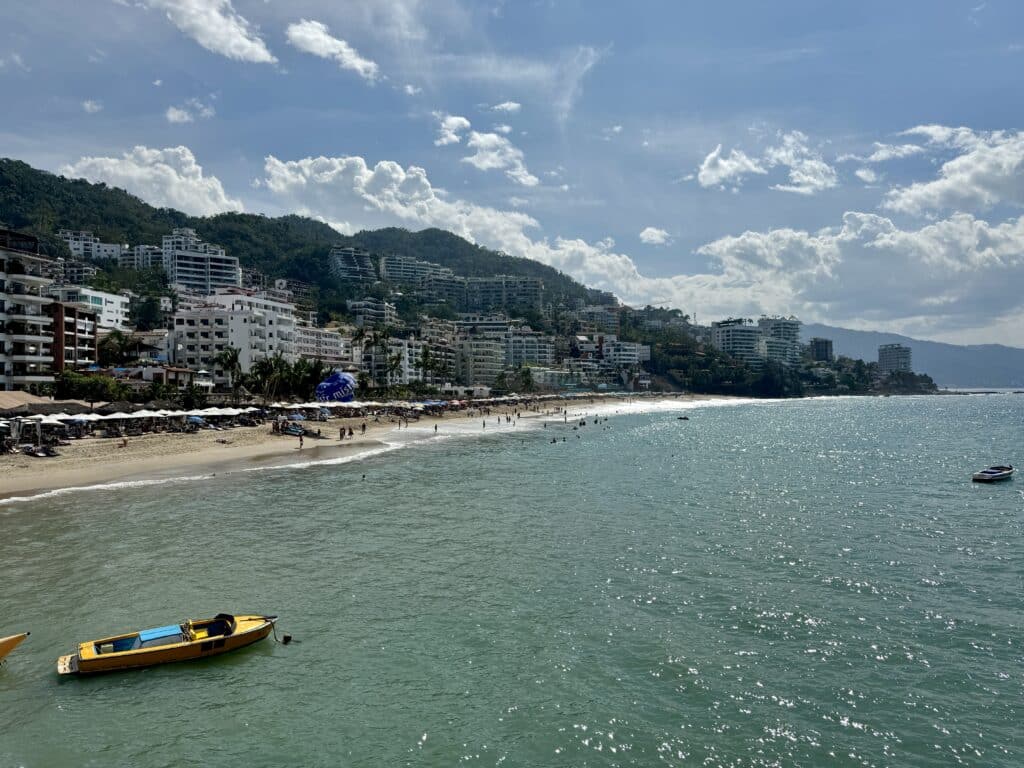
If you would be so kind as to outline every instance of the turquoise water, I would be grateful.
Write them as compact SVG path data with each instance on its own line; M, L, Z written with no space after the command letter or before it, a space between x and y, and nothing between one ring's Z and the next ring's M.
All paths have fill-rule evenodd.
M687 766L1018 766L1024 763L1024 636L1024 477L996 486L971 485L969 473L987 463L1023 460L1024 397L1007 395L799 401L693 409L683 422L672 412L613 415L597 424L472 428L356 462L238 474L148 487L91 491L0 505L0 635L31 628L33 634L0 671L0 766L179 766L185 764L342 766ZM270 641L219 659L92 678L57 679L53 661L80 640L223 611L276 613L297 642L285 647Z

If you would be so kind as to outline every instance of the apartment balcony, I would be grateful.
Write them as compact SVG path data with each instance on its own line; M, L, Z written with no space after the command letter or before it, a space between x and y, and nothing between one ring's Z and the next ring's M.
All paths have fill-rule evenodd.
M13 301L23 301L32 303L47 304L52 302L52 298L41 294L38 288L26 287L19 284L8 279L5 292L9 299Z
M8 382L12 384L21 384L26 385L36 383L50 383L54 381L54 377L52 373L25 374L20 374L12 373L7 378Z
M18 321L42 325L52 325L52 318L44 314L36 307L23 304L12 304L6 308L6 314L9 320Z
M48 333L41 330L38 332L29 330L7 333L6 338L12 342L18 343L39 344L48 343L52 340L52 336Z

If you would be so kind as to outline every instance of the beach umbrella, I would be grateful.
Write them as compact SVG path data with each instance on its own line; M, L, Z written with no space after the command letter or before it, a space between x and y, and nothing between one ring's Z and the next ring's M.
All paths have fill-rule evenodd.
M113 413L107 414L101 417L104 420L121 420L131 418L131 414L126 413L122 412L115 412Z

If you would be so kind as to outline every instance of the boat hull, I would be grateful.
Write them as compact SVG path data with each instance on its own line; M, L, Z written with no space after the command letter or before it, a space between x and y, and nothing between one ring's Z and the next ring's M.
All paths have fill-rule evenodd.
M1014 475L1015 469L1011 466L1009 467L1000 467L978 472L972 475L972 482L978 482L987 483L1004 481L1009 479ZM1000 471L993 471L998 469Z
M0 638L0 660L2 660L31 634L27 632L6 637Z
M208 638L147 649L101 654L90 654L87 649L94 644L90 643L82 644L78 653L63 656L58 659L57 670L60 675L86 675L145 668L164 664L195 660L220 655L246 647L266 638L273 630L274 618L239 616L238 621L254 625L239 630L229 636Z

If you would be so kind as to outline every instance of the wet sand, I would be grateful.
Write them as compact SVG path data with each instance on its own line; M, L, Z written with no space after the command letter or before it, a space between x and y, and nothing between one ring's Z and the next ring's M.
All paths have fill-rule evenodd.
M323 430L323 439L306 438L300 450L297 438L273 433L269 422L257 427L240 427L223 430L202 430L197 433L156 433L128 438L128 447L122 447L120 438L86 438L58 448L60 456L53 458L38 458L22 455L0 455L0 499L28 496L49 491L117 483L209 475L215 473L352 456L382 447L386 434L399 429L397 420L371 418L335 418L326 422L307 422L306 427ZM470 410L446 414L442 417L425 417L411 423L412 428L432 428L436 423L442 432L446 424L481 422L481 413ZM520 407L524 418L538 418L548 409L564 407L572 413L594 405L588 400L546 402L538 412ZM681 395L677 396L643 398L646 402L707 400L719 398L703 395ZM355 437L338 440L339 429L353 427ZM493 407L490 419L518 408ZM366 434L361 434L360 425L366 422Z

